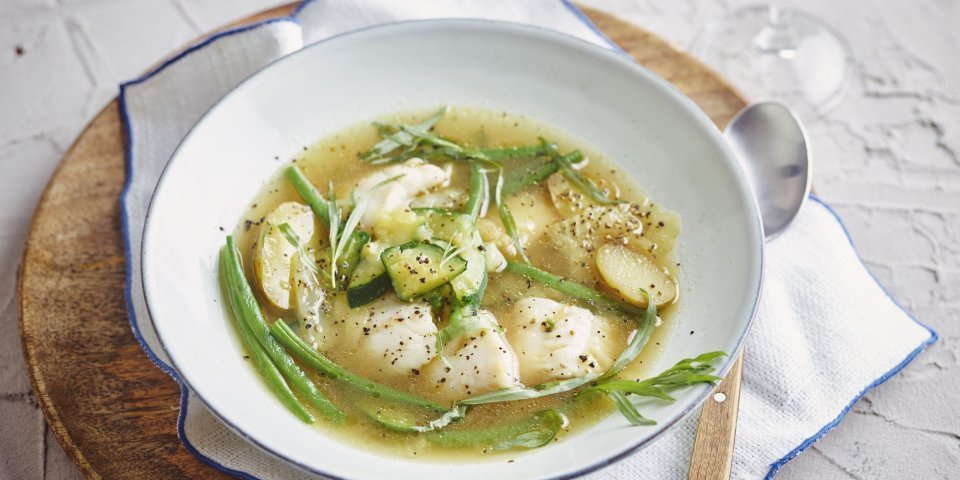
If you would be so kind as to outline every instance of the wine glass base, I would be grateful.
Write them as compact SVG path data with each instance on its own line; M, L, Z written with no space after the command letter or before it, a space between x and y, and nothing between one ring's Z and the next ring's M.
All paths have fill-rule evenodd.
M804 121L809 122L818 119L841 103L852 76L852 58L849 47L841 37L817 17L801 11L780 9L780 27L771 35L770 6L754 6L735 10L722 18L707 25L691 46L692 53L726 78L736 88L747 95L752 101L775 100L786 104ZM785 42L775 32L785 32L789 41Z

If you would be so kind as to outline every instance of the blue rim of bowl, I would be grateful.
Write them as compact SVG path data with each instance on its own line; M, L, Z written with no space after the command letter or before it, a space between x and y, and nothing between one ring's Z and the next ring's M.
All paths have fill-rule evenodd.
M716 126L698 106L670 83L629 58L582 39L541 27L502 21L477 19L428 19L403 21L368 27L332 36L269 63L239 83L219 99L191 128L174 151L166 165L152 194L145 218L141 254L141 276L147 312L156 331L158 341L169 359L179 381L191 391L230 430L261 450L304 471L337 480L354 480L305 465L268 446L242 430L211 405L180 371L157 326L151 303L148 261L152 213L156 199L166 180L168 171L177 159L182 148L210 115L246 85L274 66L293 59L322 46L367 35L393 31L399 34L412 30L416 32L429 28L455 28L462 32L466 29L484 29L492 33L510 34L522 37L534 37L603 58L643 79L677 102L677 106L686 110L724 154L723 159L733 172L748 211L752 214L758 257L756 265L756 285L753 295L753 305L732 350L716 375L725 377L739 354L756 316L763 282L765 253L763 228L758 204L750 191L745 175L731 150ZM544 480L564 480L584 475L613 464L653 443L680 421L686 418L707 399L712 389L704 385L698 397L670 419L657 425L657 430L648 437L601 460L584 467L552 477L544 477Z

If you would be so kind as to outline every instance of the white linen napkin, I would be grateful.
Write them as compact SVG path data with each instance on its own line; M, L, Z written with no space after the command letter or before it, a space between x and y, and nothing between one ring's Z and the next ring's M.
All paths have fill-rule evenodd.
M865 392L890 378L937 338L936 333L913 319L888 296L862 265L839 219L828 206L814 197L804 208L790 228L767 247L764 291L757 317L747 342L733 478L772 477L786 462L834 427ZM224 93L259 68L310 43L351 30L399 20L461 17L494 19L540 25L618 50L570 2L555 0L515 2L507 0L423 0L416 2L395 2L388 0L317 0L305 2L294 15L218 34L199 44L145 76L121 85L121 110L129 138L127 186L122 198L124 234L127 248L127 297L132 329L153 362L180 382L158 342L146 309L140 274L140 244L147 206L166 161L187 131ZM223 426L183 385L178 432L187 449L217 469L245 478L316 478L259 450ZM685 479L697 418L692 415L655 443L627 459L587 476L592 479L642 478Z

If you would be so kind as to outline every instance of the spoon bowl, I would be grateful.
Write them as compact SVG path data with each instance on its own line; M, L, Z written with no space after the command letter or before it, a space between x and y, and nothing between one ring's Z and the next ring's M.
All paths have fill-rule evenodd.
M744 108L733 118L724 131L724 135L742 166L759 205L765 237L768 242L783 230L794 218L808 197L810 189L810 159L805 132L801 123L790 109L778 102L759 102ZM688 478L704 479L711 478L724 479L730 476L738 412L742 361L742 353L736 365L717 388L717 395L723 395L726 400L708 401L703 406L691 457Z
M793 219L809 195L811 183L809 151L803 126L793 112L786 106L777 102L759 102L744 108L733 118L724 131L724 135L740 161L759 204L765 235L769 240L782 232Z

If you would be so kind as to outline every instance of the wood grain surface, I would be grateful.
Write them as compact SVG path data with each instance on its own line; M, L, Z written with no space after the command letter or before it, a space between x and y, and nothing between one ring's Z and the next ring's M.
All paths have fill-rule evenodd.
M124 297L125 267L119 203L125 172L124 141L117 101L113 100L91 121L66 154L39 202L28 238L20 272L20 325L23 350L35 394L53 432L85 477L139 479L220 478L224 476L191 455L177 439L176 425L180 390L175 382L150 362L130 331ZM705 67L653 35L601 12L583 9L600 29L648 68L667 79L697 103L721 128L745 103L742 97ZM283 6L243 20L233 25L289 14L293 6Z
M742 351L736 358L733 366L725 378L715 390L713 396L707 399L702 408L688 470L688 480L725 480L730 478L738 413L743 362Z

